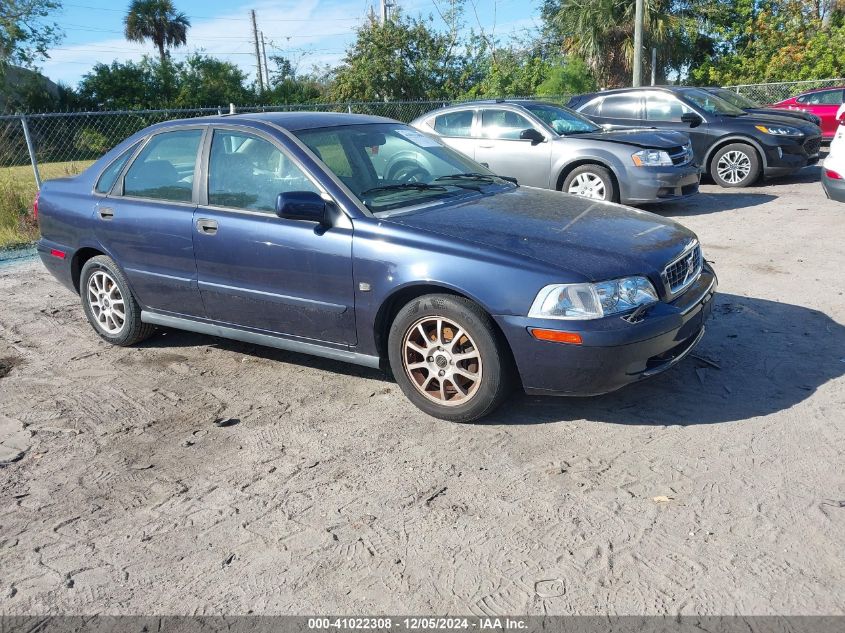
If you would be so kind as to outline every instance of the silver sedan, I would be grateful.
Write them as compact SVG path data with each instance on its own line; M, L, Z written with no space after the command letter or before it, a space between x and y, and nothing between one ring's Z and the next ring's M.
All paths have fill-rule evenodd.
M682 198L698 192L700 169L694 162L689 138L680 132L645 129L604 130L574 111L549 103L525 100L498 100L466 103L437 110L420 117L410 124L425 133L435 135L448 144L501 176L515 178L521 185L555 189L586 197L630 204L650 203Z

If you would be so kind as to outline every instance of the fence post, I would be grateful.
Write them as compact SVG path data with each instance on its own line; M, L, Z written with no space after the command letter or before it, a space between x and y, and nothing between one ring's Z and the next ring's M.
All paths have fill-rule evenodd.
M26 116L22 114L20 117L22 128L24 133L25 139L33 170L35 180L37 188L40 190L42 182L40 176L34 148L27 122Z

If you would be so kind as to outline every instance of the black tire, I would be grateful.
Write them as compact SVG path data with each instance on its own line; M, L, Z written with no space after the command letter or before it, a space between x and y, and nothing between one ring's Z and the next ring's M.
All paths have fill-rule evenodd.
M751 186L761 177L761 164L759 156L754 147L745 143L733 143L721 148L713 155L710 164L710 174L715 183L725 188L739 188ZM731 175L730 164L736 165L736 171ZM725 177L719 174L721 169L728 169L724 173ZM721 165L724 158L725 164Z
M619 192L616 186L615 181L608 169L602 166L594 164L587 164L576 168L566 176L562 184L561 191L578 195L580 194L568 191L577 178L585 176L595 178L600 180L604 191L604 196L600 198L595 198L611 202L619 202Z
M474 422L491 413L507 397L514 383L513 363L506 343L500 339L492 319L479 306L464 298L446 294L431 294L416 298L403 307L396 316L390 328L388 340L388 357L393 376L408 399L421 410L434 417L455 422ZM427 357L407 346L408 342L432 350L432 356ZM417 369L408 368L416 364L427 365ZM441 404L444 393L448 404ZM478 376L477 381L466 376ZM430 334L424 339L427 327Z
M89 322L100 337L111 344L119 346L131 346L149 337L155 331L155 326L141 321L141 308L134 296L124 275L114 261L109 256L101 255L89 259L83 266L80 277L80 294L84 311ZM95 293L89 286L96 275L95 284L104 281L102 292ZM115 329L120 321L118 307L121 301L124 309L122 322L119 329ZM100 304L102 300L108 304Z

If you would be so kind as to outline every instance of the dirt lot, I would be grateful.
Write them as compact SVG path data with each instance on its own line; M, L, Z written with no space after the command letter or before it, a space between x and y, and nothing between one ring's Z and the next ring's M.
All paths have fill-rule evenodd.
M327 361L177 332L161 333L139 349L118 349L99 342L84 319L77 297L57 286L36 261L0 269L0 427L7 459L23 452L22 458L0 469L0 601L3 613L148 614L311 613L806 614L845 614L845 245L845 206L823 199L816 168L791 179L736 193L710 186L694 201L656 209L697 231L721 278L721 295L698 356L660 377L606 397L578 400L517 397L485 425L455 425L424 417L379 373ZM213 423L222 416L238 422L222 428Z

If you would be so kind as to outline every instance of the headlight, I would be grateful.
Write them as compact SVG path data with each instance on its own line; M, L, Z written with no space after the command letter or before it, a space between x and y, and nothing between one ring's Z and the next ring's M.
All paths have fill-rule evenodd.
M645 149L632 154L632 159L635 166L671 166L673 163L668 153L661 150Z
M772 126L758 125L754 127L760 131L767 134L782 136L800 136L802 133L797 129L789 126L779 125Z
M527 315L532 318L568 320L583 320L594 319L631 310L643 305L657 302L658 298L654 287L647 278L640 276L633 276L598 283L560 284L546 286L538 293Z

